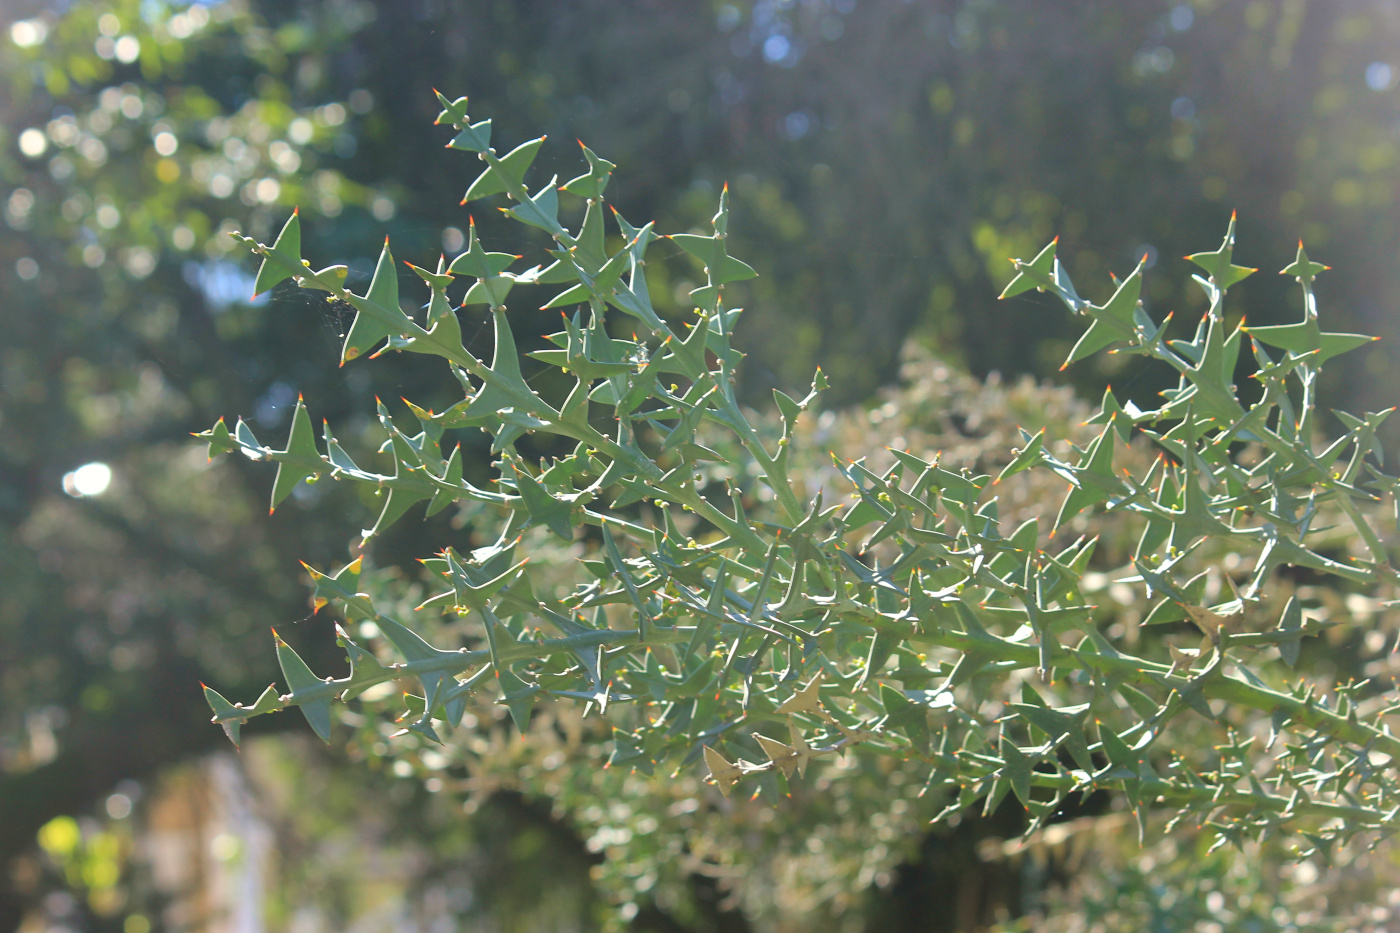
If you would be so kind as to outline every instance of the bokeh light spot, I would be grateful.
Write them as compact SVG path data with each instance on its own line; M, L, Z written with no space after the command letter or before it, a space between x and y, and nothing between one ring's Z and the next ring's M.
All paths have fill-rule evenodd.
M69 495L75 497L92 497L100 495L108 489L112 478L111 468L103 462L90 462L64 475L62 481L64 491Z

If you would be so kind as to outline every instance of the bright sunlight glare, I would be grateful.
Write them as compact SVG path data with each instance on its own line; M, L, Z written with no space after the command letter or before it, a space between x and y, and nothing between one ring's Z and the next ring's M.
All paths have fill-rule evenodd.
M71 496L78 497L99 496L108 489L112 476L112 471L106 463L92 462L64 475L62 480L64 491Z

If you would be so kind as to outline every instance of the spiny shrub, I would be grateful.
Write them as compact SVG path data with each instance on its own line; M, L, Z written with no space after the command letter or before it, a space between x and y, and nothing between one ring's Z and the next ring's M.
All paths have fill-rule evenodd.
M490 120L470 121L465 100L440 97L453 148L475 153L485 165L463 202L507 196L509 217L549 238L545 258L521 272L516 255L486 251L472 226L465 251L431 270L410 266L428 295L421 317L403 310L388 241L364 296L347 289L344 265L315 270L303 259L295 212L271 246L240 237L260 260L257 293L289 280L356 309L341 361L390 350L442 357L463 398L440 413L410 404L406 418L378 405L389 467L380 473L352 460L326 425L321 448L300 401L283 448L265 446L244 421L204 431L212 455L232 451L275 464L274 508L304 480L326 479L372 487L384 498L371 538L424 502L429 516L455 505L490 542L464 553L451 548L422 559L432 586L415 626L390 616L360 585L361 559L331 571L309 568L316 606L336 605L349 674L320 677L279 637L275 648L288 688L236 705L206 686L215 719L236 743L248 718L294 706L329 741L337 707L382 684L414 683L404 729L433 741L462 723L470 698L489 692L524 732L538 702L572 702L611 725L610 765L647 773L704 769L719 792L779 796L839 755L884 756L946 796L945 817L976 805L989 812L1012 794L1034 829L1060 812L1067 798L1102 790L1121 795L1142 826L1153 809L1210 824L1221 842L1295 832L1310 851L1395 827L1399 743L1386 724L1393 709L1381 686L1292 673L1306 638L1348 619L1320 607L1330 594L1393 606L1397 478L1385 473L1376 431L1389 412L1336 415L1336 439L1319 444L1318 378L1324 364L1371 338L1322 330L1313 287L1322 267L1302 250L1285 270L1302 289L1302 319L1266 328L1227 323L1226 293L1254 271L1233 263L1234 218L1219 249L1190 256L1209 307L1189 338L1174 339L1141 305L1142 263L1100 304L1081 298L1051 244L1017 270L1003 297L1047 291L1087 325L1065 365L1109 348L1175 369L1180 379L1150 411L1105 393L1082 448L1026 429L992 475L892 448L881 467L839 457L824 471L793 444L825 383L820 370L801 399L775 390L776 431L741 407L735 395L737 309L726 305L726 287L756 274L727 250L727 190L706 234L660 235L611 212L621 244L610 252L605 195L614 165L585 148L586 171L561 186L555 177L531 194L524 180L544 138L496 153ZM548 348L528 355L560 372L568 390L548 399L524 378L507 302L532 286L565 315ZM646 282L646 255L663 238L703 268L687 322L662 319ZM1003 525L998 495L1026 477L1067 487L1051 521ZM547 533L583 549L569 584L526 564L527 542ZM464 480L464 453L447 432L476 428L489 434L498 477L489 489ZM451 291L467 282L460 307L486 306L495 332L490 363L466 350ZM1139 624L1119 625L1111 588L1146 602ZM1109 588L1097 536L1072 533L1082 525L1112 538L1116 577ZM422 636L448 618L467 645L441 648ZM533 462L516 449L527 433L562 455ZM583 200L582 219L573 231L560 223L560 196ZM1234 384L1246 346L1256 365L1246 392ZM609 329L610 313L634 319Z

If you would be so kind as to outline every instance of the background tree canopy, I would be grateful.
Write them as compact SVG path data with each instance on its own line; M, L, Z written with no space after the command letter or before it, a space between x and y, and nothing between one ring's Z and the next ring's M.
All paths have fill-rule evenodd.
M883 0L678 4L604 2L225 2L188 5L149 1L10 4L0 41L0 928L45 911L75 929L170 923L142 891L136 859L110 858L121 882L72 869L98 824L83 824L84 841L65 848L55 830L37 856L36 833L59 817L101 814L114 793L136 800L215 743L196 685L202 679L254 696L276 674L261 626L274 623L315 666L326 639L305 638L290 623L308 616L297 560L338 566L373 505L315 486L269 518L262 513L271 476L239 461L207 466L188 436L231 410L280 435L299 392L356 452L378 441L367 415L376 395L432 403L434 380L410 358L381 360L373 369L331 363L349 318L283 289L249 303L253 270L222 232L238 227L268 239L297 204L316 265L345 261L361 287L374 266L370 249L390 233L400 256L429 267L441 248L456 252L468 227L466 208L455 208L471 175L427 127L439 109L430 87L468 93L504 139L551 135L538 167L573 175L575 136L626 168L610 194L627 217L700 230L727 180L733 203L731 252L751 260L761 277L745 284L742 379L749 399L800 388L817 362L830 374L836 400L876 412L919 411L909 395L875 399L898 380L900 347L926 348L906 375L914 397L950 386L971 399L981 390L957 373L1077 379L1083 394L1149 398L1162 386L1136 370L1055 373L1075 336L1060 309L1037 297L995 301L1012 268L1054 234L1077 282L1095 298L1144 255L1152 308L1177 309L1182 336L1202 309L1176 257L1215 242L1231 210L1239 210L1240 263L1279 269L1293 257L1296 238L1337 270L1319 285L1334 328L1388 337L1323 395L1352 410L1385 409L1398 397L1397 318L1389 307L1400 277L1396 207L1400 16L1385 2L1081 3L1063 7ZM494 740L475 754L494 763L469 795L475 815L462 818L460 795L406 789L389 775L434 768L382 762L325 778L339 789L325 804L346 823L364 819L350 801L373 788L400 815L378 846L431 855L404 885L420 892L473 866L512 866L449 912L531 916L528 909L545 875L574 879L577 914L592 917L591 863L610 850L602 818L572 813L568 787L500 776L539 766ZM594 870L640 891L634 923L691 930L822 914L833 903L861 918L860 893L879 880L909 894L910 905L996 823L924 840L915 810L888 816L887 863L862 867L833 855L790 903L752 893L725 902L723 872L650 895L611 857ZM414 573L409 559L462 532L446 513L425 525L400 525L372 546L378 566ZM985 902L959 908L963 920L1036 907L1026 868L980 876ZM1295 317L1285 278L1254 282L1227 309L1260 325ZM853 801L821 817L853 852L886 801ZM928 412L902 431L947 435L950 448L990 400ZM678 265L658 267L651 282L658 304L679 307L696 283ZM487 215L474 220L496 249L519 235ZM881 896L867 921L889 925L899 899ZM520 325L521 334L555 327L552 311ZM308 754L291 743L256 760ZM373 739L336 755L377 754ZM842 420L853 444L877 442Z

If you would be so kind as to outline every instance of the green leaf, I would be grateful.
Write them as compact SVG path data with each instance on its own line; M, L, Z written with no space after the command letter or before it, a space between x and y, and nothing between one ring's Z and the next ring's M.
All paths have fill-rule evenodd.
M278 661L292 695L309 691L314 693L327 687L329 683L317 677L294 650L273 631ZM311 698L301 702L300 707L308 722L319 737L328 744L330 739L330 704L327 698Z
M701 261L710 277L710 284L716 286L756 277L757 273L747 264L726 254L725 240L717 233L711 236L688 234L674 234L669 237L674 243Z
M1008 781L1015 795L1025 808L1029 810L1032 802L1031 785L1032 761L1003 731L1000 736L998 750L1004 761L1001 776Z
M1158 704L1145 694L1132 685L1125 683L1117 684L1114 688L1143 722L1149 722L1155 719L1162 711Z
M395 620L378 613L373 619L382 634L408 662L429 661L459 656L457 652L439 649L428 643L415 632ZM422 672L419 679L424 688L427 707L429 713L441 705L440 689L443 685L454 680L449 671L440 669Z
M608 526L604 524L602 529L606 553L614 571L622 581L631 602L637 611L638 641L645 642L648 636L648 627L653 621L649 610L640 596L636 585L632 579Z
M927 708L922 704L912 702L904 693L882 683L879 691L881 703L888 717L885 726L901 731L921 754L928 754L930 735L927 718Z
M801 405L785 393L775 388L773 392L774 399L783 420L790 424L796 421L803 410Z
M314 585L313 608L317 612L332 599L340 600L347 620L372 619L377 615L369 596L357 592L363 557L358 557L332 575L323 573L303 562L302 566L311 577Z
M724 241L718 235L672 234L669 239L688 253L698 258L707 268L723 260L725 253Z
M1093 772L1094 766L1085 735L1085 723L1089 708L1088 704L1058 709L1049 708L1035 691L1027 684L1023 684L1022 694L1023 702L1009 704L1023 719L1046 734L1048 740L1057 746L1062 744L1067 748L1076 764L1085 772Z
M1085 508L1105 501L1122 492L1124 487L1113 471L1113 455L1116 433L1110 425L1091 443L1078 466L1069 471L1058 471L1063 475L1067 472L1072 485L1060 509L1054 525L1056 531Z
M452 453L445 463L443 471L439 478L442 485L437 488L426 510L425 517L431 517L453 502L457 501L457 489L463 483L463 459L460 444L453 448Z
M255 280L253 296L260 295L286 279L300 275L306 270L302 263L299 212L295 208L271 248L262 248L261 253L264 257Z
M1110 386L1105 389L1098 411L1084 423L1094 425L1112 424L1117 432L1119 440L1125 444L1130 442L1134 421L1133 416L1119 403Z
M240 445L235 441L224 420L221 416L218 421L207 431L197 433L192 436L208 441L208 459L212 460L217 455L238 450Z
M448 124L464 124L470 122L467 113L468 98L464 96L451 101L440 92L434 89L435 94L443 108L435 120L435 125Z
M515 483L532 522L546 526L556 535L566 541L573 541L573 508L571 503L558 499L537 482L530 474L512 463L511 468L515 478Z
M520 257L514 254L484 251L477 236L474 220L469 218L468 244L466 250L453 260L448 269L450 274L471 276L480 279L498 276Z
M238 748L243 720L240 715L241 711L236 708L215 690L201 683L206 700L215 714L212 720L220 725L231 742Z
M999 297L1003 299L1012 297L1033 289L1044 289L1052 285L1052 276L1056 263L1057 236L1032 260L1028 263L1018 259L1011 260L1017 271L1017 275L1008 284Z
M1294 262L1279 272L1283 275L1291 275L1301 284L1309 287L1319 273L1329 270L1331 267L1310 260L1305 251L1301 238L1298 244L1298 251Z
M1029 436L1022 430L1022 436L1023 446L1017 450L1013 450L1014 458L998 475L993 481L994 485L1011 476L1037 465L1043 461L1043 443L1046 429L1042 428L1035 436Z
M1280 655L1290 668L1295 667L1299 657L1303 623L1301 607L1296 596L1290 596L1280 619L1278 631L1286 636L1277 643Z
M1194 254L1184 257L1206 271L1219 289L1223 290L1229 288L1246 278L1258 269L1232 265L1232 257L1235 241L1236 215L1232 212L1226 234L1220 248L1213 252Z
M503 695L497 702L506 706L518 731L523 734L528 731L530 714L541 687L537 685L528 685L508 669L497 668L497 678Z
M577 263L590 273L596 272L607 260L605 232L602 202L598 200L591 200L588 204L573 247L565 254L560 254L566 259Z
M542 136L521 144L499 160L497 165L488 167L471 185L462 200L462 204L508 191L522 183L524 175L538 152L546 137Z
M558 213L558 205L557 176L554 176L549 183L528 200L520 203L517 207L505 210L506 214L528 225L537 227L553 233L561 230L557 217Z
M299 395L293 415L291 431L286 449L273 453L279 464L272 492L270 513L285 499L300 482L309 477L318 475L323 464L314 440L314 431L302 399Z
M484 304L493 309L504 308L505 301L515 283L513 277L506 275L489 277L480 279L470 287L462 302L463 306L478 304Z
M1298 354L1314 354L1311 358L1312 365L1317 366L1334 357L1379 339L1371 336L1346 333L1323 333L1314 318L1296 324L1247 327L1243 328L1251 337L1272 346Z
M346 650L351 674L346 678L337 682L337 686L344 686L339 698L346 703L360 694L371 686L385 682L392 678L392 672L382 666L374 655L354 642L338 622L335 629L337 634L337 643Z
M400 307L397 273L387 236L369 288L364 297L350 293L349 300L357 309L356 317L346 337L342 353L342 364L356 358L373 348L390 335L409 328L411 322Z
M612 172L616 168L615 164L599 157L580 141L578 143L589 166L589 171L565 183L563 190L587 199L596 199L601 198L606 188Z
M1131 341L1134 337L1138 319L1142 275L1146 262L1145 256L1131 274L1119 284L1113 296L1102 307L1091 304L1085 304L1082 310L1092 318L1091 326L1083 333L1060 368L1063 369L1118 341Z
M1109 761L1108 771L1126 770L1136 778L1141 757L1110 727L1101 722L1098 725L1102 748ZM1120 773L1112 773L1111 777L1126 777Z
M478 152L483 152L490 148L492 121L488 119L474 124L467 125L447 144L447 148ZM455 122L467 122L464 114L463 119Z
M624 249L614 254L598 271L591 276L592 282L582 282L553 297L540 308L545 309L586 302L595 295L606 298L615 287L629 264L630 254Z

